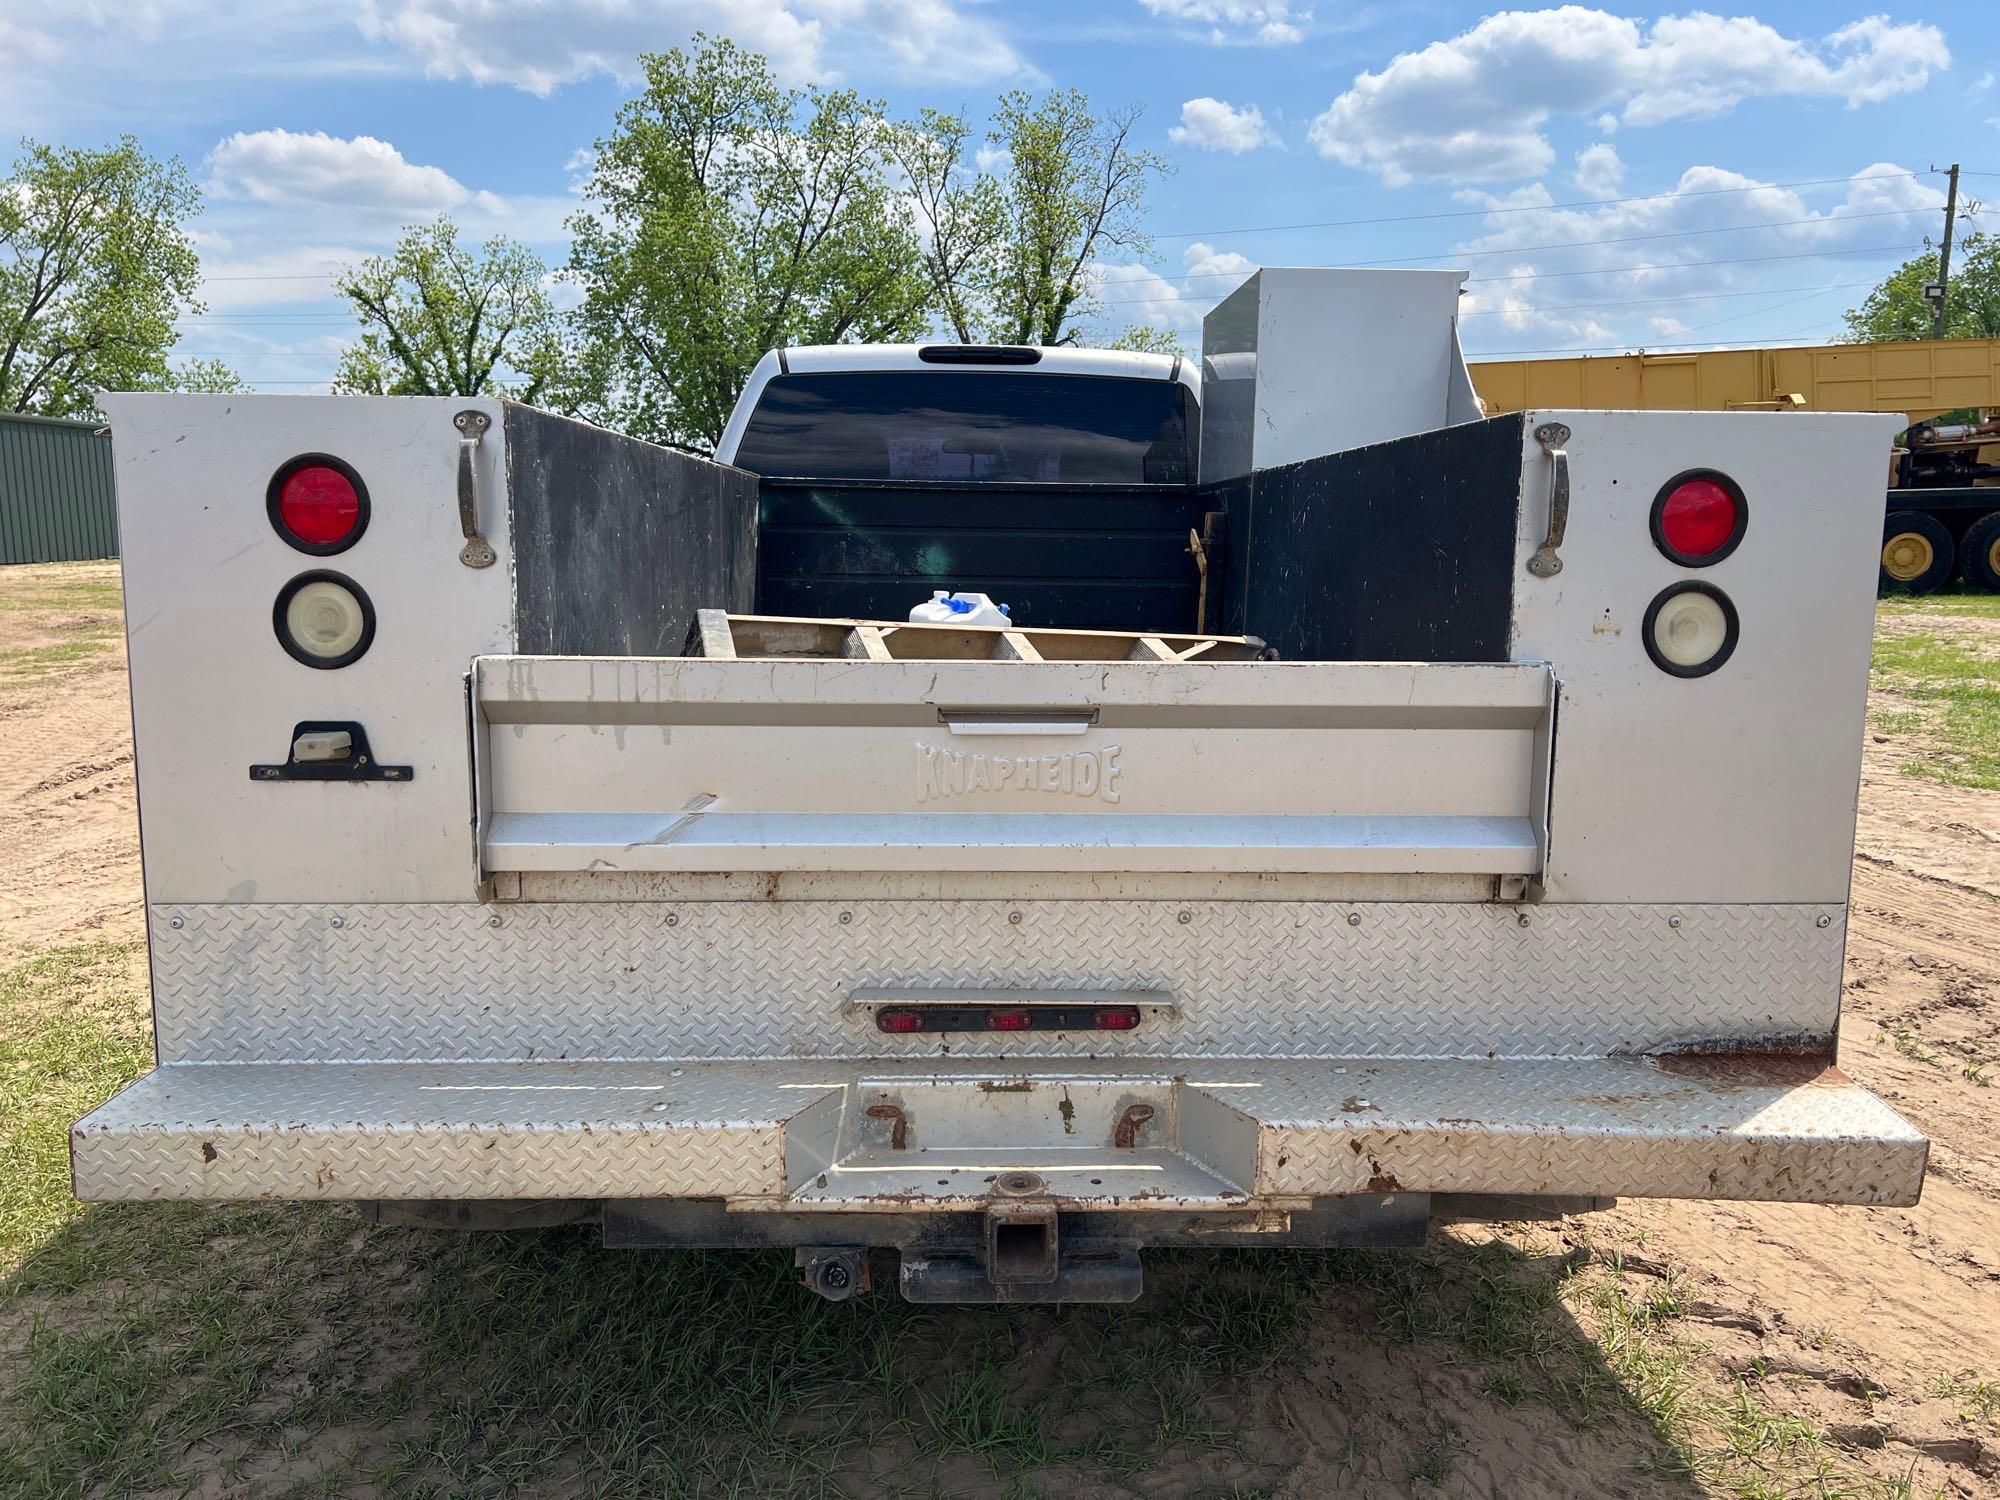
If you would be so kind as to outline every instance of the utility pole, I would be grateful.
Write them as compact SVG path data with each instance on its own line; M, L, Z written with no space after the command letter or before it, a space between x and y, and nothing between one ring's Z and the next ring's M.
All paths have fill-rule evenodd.
M1949 182L1943 234L1941 245L1938 280L1931 286L1926 288L1926 296L1930 295L1934 287L1932 338L1939 341L1945 338L1950 263L1958 192L1960 166L1954 162L1949 170Z

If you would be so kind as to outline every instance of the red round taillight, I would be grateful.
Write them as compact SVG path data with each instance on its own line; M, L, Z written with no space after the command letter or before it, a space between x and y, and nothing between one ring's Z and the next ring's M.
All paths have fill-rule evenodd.
M306 454L290 460L274 474L267 488L267 513L274 528L294 549L316 555L332 555L355 545L367 527L370 509L367 491L357 472L344 462L325 454Z
M1725 475L1713 470L1692 470L1676 476L1659 490L1650 517L1654 542L1669 559L1686 567L1709 566L1729 555L1739 543L1747 527L1747 503L1740 487Z

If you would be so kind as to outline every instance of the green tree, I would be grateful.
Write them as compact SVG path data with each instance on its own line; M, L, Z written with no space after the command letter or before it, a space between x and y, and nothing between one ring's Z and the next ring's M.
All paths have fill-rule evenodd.
M1142 111L1135 104L1099 117L1079 90L1051 90L1037 103L1027 90L1002 94L989 139L1009 157L1000 230L995 251L983 264L981 279L988 336L1007 343L1053 345L1075 343L1081 336L1077 321L1095 312L1090 270L1098 257L1113 248L1135 256L1147 253L1151 242L1139 226L1149 181L1170 170L1162 157L1134 146L1131 136Z
M1115 350L1180 355L1185 355L1186 351L1178 335L1171 329L1149 324L1135 324L1128 326L1104 347Z
M349 300L364 329L359 340L343 352L332 386L346 394L507 396L564 409L583 399L576 378L578 367L565 348L563 324L546 287L547 268L533 251L499 236L475 252L460 245L455 223L443 215L432 224L409 227L389 257L369 257L335 276L335 289Z
M1847 338L1854 343L1928 339L1933 329L1932 305L1922 297L1923 287L1937 280L1940 256L1934 250L1905 262L1872 291L1860 306L1846 312ZM1977 232L1967 235L1955 249L1946 305L1945 333L1949 338L2000 338L2000 239Z
M234 370L216 358L190 360L172 371L168 383L170 388L179 392L202 394L243 394L251 389Z
M926 108L915 123L893 129L887 137L891 154L907 181L907 190L920 224L923 272L929 283L935 311L961 344L974 342L986 313L981 300L993 277L993 267L1004 232L1006 199L1000 179L967 165L966 150L972 132L965 116Z
M65 148L23 140L22 153L0 184L0 409L56 416L88 416L98 389L169 389L181 383L168 364L177 318L201 311L198 258L184 226L199 210L199 197L179 160L150 158L130 135L105 148ZM197 378L213 379L216 367L203 366Z
M893 132L879 103L845 90L781 89L764 59L725 40L699 36L691 49L642 56L645 89L620 109L612 136L597 143L586 212L573 217L570 274L584 291L583 321L607 365L606 419L628 432L705 449L717 443L750 369L765 350L791 342L890 341L915 337L929 325L931 296L916 229L891 180Z

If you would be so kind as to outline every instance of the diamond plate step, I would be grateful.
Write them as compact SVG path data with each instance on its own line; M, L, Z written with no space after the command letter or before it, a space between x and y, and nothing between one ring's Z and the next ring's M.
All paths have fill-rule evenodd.
M1133 1194L1130 1174L1063 1177L1064 1199L1081 1206L1274 1206L1323 1195L1411 1191L1688 1197L1910 1205L1920 1191L1929 1142L1890 1109L1836 1070L1803 1060L1614 1058L1578 1061L1290 1061L1059 1063L841 1063L169 1064L149 1074L73 1127L74 1186L81 1199L726 1198L744 1207L812 1207L804 1192L844 1162L869 1163L894 1153L894 1119L867 1112L887 1099L904 1113L904 1156L943 1150L945 1197L964 1198L969 1151L984 1174L1004 1156L1061 1151L1172 1168L1191 1194ZM894 1203L842 1193L840 1207L932 1207L922 1176L897 1172ZM1156 1111L1120 1148L1114 1134L1135 1101Z

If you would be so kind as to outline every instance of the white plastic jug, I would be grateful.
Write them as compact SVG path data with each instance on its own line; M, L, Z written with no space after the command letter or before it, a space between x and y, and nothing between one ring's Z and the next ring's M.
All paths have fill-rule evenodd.
M912 623L955 624L985 626L1003 626L1011 623L1008 607L1003 604L996 605L985 593L975 593L934 591L931 599L912 608L907 619Z

